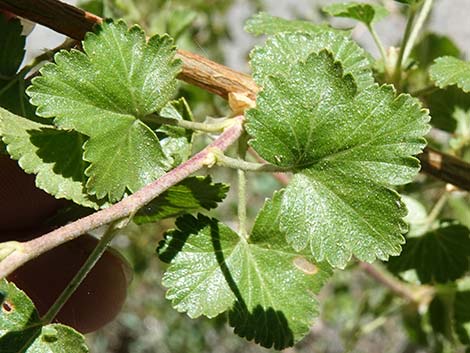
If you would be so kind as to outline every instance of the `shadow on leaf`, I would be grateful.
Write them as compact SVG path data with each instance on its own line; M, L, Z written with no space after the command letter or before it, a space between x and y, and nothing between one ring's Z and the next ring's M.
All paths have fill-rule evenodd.
M37 314L34 310L30 315L27 322L22 330L12 330L0 337L0 352L5 353L21 353L27 351L29 346L32 344L41 333L42 326L38 324L37 319Z
M37 155L44 163L54 163L53 172L67 178L71 178L72 180L84 183L86 179L85 172L88 163L84 162L82 156L82 148L83 144L86 140L86 136L74 131L59 130L52 128L42 128L39 130L29 130L30 138L31 143L38 148Z
M220 242L218 222L211 222L211 237L215 255L226 280L230 288L237 299L229 313L229 324L233 327L236 334L249 340L253 340L264 347L269 348L273 347L278 350L294 345L294 338L293 333L289 327L288 322L283 312L274 310L272 307L265 308L260 304L250 303L251 308L247 306L246 302L226 264Z

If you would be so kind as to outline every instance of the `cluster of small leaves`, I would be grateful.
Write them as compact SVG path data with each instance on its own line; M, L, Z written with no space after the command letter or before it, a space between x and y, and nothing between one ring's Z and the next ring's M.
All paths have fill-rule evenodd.
M254 79L261 89L256 101L257 107L247 112L247 130L252 148L269 163L293 171L293 178L285 189L275 193L258 214L250 235L245 237L213 218L188 215L202 209L211 210L226 196L227 186L215 183L208 177L192 177L171 188L138 212L134 221L144 223L178 216L175 229L167 232L158 249L158 256L170 265L163 278L168 298L176 309L192 317L205 316L214 317L226 311L235 332L266 347L281 349L293 344L307 334L318 313L317 295L335 267L344 268L352 257L369 262L400 254L404 241L406 208L399 195L392 187L411 182L419 171L419 162L414 156L424 148L429 116L417 100L406 94L397 95L393 87L374 83L370 57L342 31L304 21L289 21L262 13L248 21L246 28L250 33L271 35L265 46L254 49L250 56ZM0 95L0 121L0 134L8 152L26 172L37 174L36 185L52 194L91 208L104 207L139 189L186 160L191 152L192 134L183 128L158 124L155 116L179 120L193 120L185 99L171 101L177 90L176 77L181 69L171 37L157 35L147 40L139 27L127 28L124 22L105 22L96 33L87 34L82 50L62 51L55 56L55 62L44 66L27 91L37 109L35 117L24 95L24 79L15 75L23 55L24 41L17 22L5 23L0 15L0 27L6 34L0 41L0 53L14 37L13 55L0 58ZM470 238L468 228L454 222L447 222L429 230L420 231L404 245L402 256L391 261L389 267L396 273L414 269L421 283L446 283L460 278L469 270ZM0 350L27 341L32 342L29 349L60 352L73 346L76 352L86 352L82 337L69 328L59 325L42 326L32 304L21 291L3 281L0 288L6 295L0 319ZM437 58L430 70L430 79L447 92L457 87L468 93L470 86L468 63L453 57ZM382 6L357 3L332 4L324 9L329 15L356 19L369 27L388 14ZM470 320L464 309L455 313L461 336L468 334L464 327ZM467 110L462 108L453 131L467 129ZM459 291L453 303L456 308L462 306L469 292ZM13 97L15 107L22 107L22 111L13 111L7 103ZM399 1L415 7L420 1Z
M306 295L306 288L319 288L331 266L344 268L351 256L367 261L399 254L406 226L403 220L406 210L399 197L389 186L410 182L419 170L419 163L413 156L422 150L429 117L416 100L407 95L396 96L392 87L374 85L370 63L363 51L343 33L310 27L304 23L290 22L262 14L247 23L248 30L257 33L270 33L281 22L281 32L270 38L265 46L254 50L251 55L253 76L262 89L257 98L257 107L247 113L247 130L251 137L250 145L268 162L294 171L294 177L285 190L276 194L259 213L250 236L246 239L218 221L205 217L183 216L176 221L177 229L168 232L158 251L161 259L170 263L163 282L169 289L167 295L177 310L186 312L192 317L203 315L213 317L229 309L229 319L236 333L269 347L282 348L295 342L306 333L316 313L305 309L314 305L314 298ZM303 279L293 280L293 273L308 280L304 287ZM297 304L286 302L294 296Z
M0 351L6 353L15 353L19 352L30 353L40 352L61 353L85 353L89 351L85 343L84 337L72 328L59 324L51 324L43 325L35 308L34 305L24 292L18 289L13 283L9 283L4 279L0 281L0 290L5 296L0 309ZM24 342L28 342L26 347Z

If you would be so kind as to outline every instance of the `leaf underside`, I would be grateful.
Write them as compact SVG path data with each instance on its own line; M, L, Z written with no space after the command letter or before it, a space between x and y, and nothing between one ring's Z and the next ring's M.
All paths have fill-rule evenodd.
M315 263L310 255L293 251L279 229L279 215L281 194L276 194L273 201L268 200L257 218L251 236L248 241L241 238L231 229L215 220L200 215L196 218L189 216L180 217L175 224L179 229L168 232L158 251L161 259L171 264L163 278L163 284L168 288L167 297L178 311L186 312L191 317L205 316L214 317L224 311L229 310L229 320L236 333L265 347L280 349L290 346L306 334L318 314L318 305L315 296L332 272L327 265Z

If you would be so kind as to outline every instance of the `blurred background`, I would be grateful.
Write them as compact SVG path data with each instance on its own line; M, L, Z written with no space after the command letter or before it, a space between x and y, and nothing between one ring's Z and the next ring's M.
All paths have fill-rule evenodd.
M164 231L172 226L171 220L156 225L132 226L116 239L115 247L121 250L134 269L135 273L125 308L115 322L88 337L92 352L127 353L213 352L222 353L249 352L266 352L267 350L234 335L222 316L213 320L201 319L193 320L175 311L164 297L165 290L161 286L161 277L164 266L155 255L155 249ZM172 0L93 0L69 2L105 17L125 18L129 24L137 23L144 27L148 35L166 32L176 38L178 47L193 51L241 71L249 72L248 55L252 47L263 42L264 38L254 38L243 31L244 20L261 10L276 16L309 20L318 23L329 20L321 13L321 6L334 1L314 0ZM312 328L310 334L296 346L285 351L325 353L356 352L425 353L441 349L426 329L430 324L426 315L390 293L353 264L348 271L338 271L320 295L321 317ZM470 54L470 0L437 0L427 27L429 31L451 36L468 61ZM228 109L225 102L194 87L182 84L181 91L187 97L196 117L223 116ZM382 2L392 14L377 25L377 31L386 46L397 45L405 26L402 6L391 0ZM28 38L26 63L45 49L54 47L62 43L64 37L38 25ZM249 215L253 218L262 203L280 184L268 174L252 179L250 186ZM376 57L378 53L366 28L348 20L334 19L329 22L338 27L354 27L353 37ZM214 214L229 224L236 218L236 204L232 194ZM231 175L218 170L217 181L232 182Z

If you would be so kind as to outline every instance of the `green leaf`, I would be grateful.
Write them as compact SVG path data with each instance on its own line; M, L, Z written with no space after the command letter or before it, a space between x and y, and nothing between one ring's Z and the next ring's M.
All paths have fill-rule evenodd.
M76 50L59 52L55 57L55 64L47 64L40 71L42 76L35 78L28 90L32 103L38 106L37 115L47 118L55 117L55 124L61 128L75 130L90 137L85 146L84 158L91 164L85 173L90 177L87 184L88 192L96 195L100 199L107 195L112 202L120 200L127 190L133 192L159 177L171 166L171 159L164 152L155 133L140 120L160 110L175 93L177 85L176 78L181 68L181 61L174 60L175 50L172 40L167 36L155 36L146 41L144 33L139 27L134 26L128 30L125 22L106 22L99 28L97 33L88 33L83 43L83 53Z
M57 198L66 198L86 207L99 208L102 204L86 193L85 185L86 179L84 172L88 164L82 160L82 146L87 137L77 132L68 130L61 130L49 125L45 125L20 117L0 108L0 134L7 145L8 152L14 159L18 160L21 167L28 173L36 174L36 186L53 195Z
M304 61L293 65L289 76L271 76L266 79L264 88L257 97L257 108L247 112L247 131L252 136L251 145L261 157L273 164L293 169L295 175L285 191L282 203L281 228L287 235L288 241L297 251L309 246L315 258L320 261L326 260L334 266L344 267L353 254L362 261L372 262L376 258L387 259L389 255L398 255L404 239L401 234L406 230L402 219L407 213L397 193L386 186L411 182L419 170L419 161L412 156L419 153L425 145L423 136L429 129L427 112L421 109L418 101L407 95L396 96L392 86L371 86L359 92L351 75L344 76L341 64L335 61L333 55L325 50L318 54L313 53Z
M420 3L423 0L394 0L397 2L405 4L412 6L413 6Z
M0 285L0 290L6 294L6 298L1 307L0 312L0 352L5 353L84 353L88 352L84 337L72 328L58 324L51 324L42 326L37 312L33 304L26 294L17 288L13 283L9 283L5 280L1 280Z
M465 92L470 92L470 63L451 56L444 56L446 57L441 57L435 60L434 64L430 68L430 77L435 82L438 87L443 88L453 85L456 85Z
M317 264L309 254L295 252L285 241L285 236L280 232L278 219L281 194L275 194L273 201L268 200L257 218L251 237L247 240L241 238L231 229L215 220L199 215L197 219L187 215L178 219L176 223L178 229L169 232L159 248L160 258L171 263L163 278L163 284L169 288L167 295L177 310L187 312L190 317L196 317L202 315L213 317L230 308L229 319L236 333L265 347L284 348L291 345L307 334L318 313L318 304L315 296L331 274L330 268L324 264Z
M432 118L431 123L433 126L448 132L454 132L457 127L457 120L455 119L455 115L458 110L462 110L466 111L470 109L470 93L465 93L454 85L445 89L440 89L428 95L424 98L430 111L430 114Z
M463 290L457 292L455 296L454 303L454 318L455 330L460 340L463 344L470 345L470 290Z
M196 19L198 17L198 13L196 11L192 11L190 7L188 8L175 8L170 11L170 15L167 19L167 32L176 40L189 28Z
M25 93L26 85L25 80L22 78L17 76L9 80L4 80L0 79L0 106L18 115L36 120L40 120L35 116L34 107L29 103L29 99Z
M308 21L298 20L290 20L274 16L264 12L260 12L247 20L244 27L245 31L254 35L265 35L263 34L272 35L284 32L307 32L316 34L321 32L332 31L342 32L345 36L348 32L334 29L326 24L322 24L318 25Z
M202 209L211 209L217 207L217 204L225 198L229 188L228 185L220 183L213 183L210 176L204 177L199 176L195 177L190 177L185 179L181 182L167 190L139 211L133 219L138 224L155 222L165 218L176 217L184 214L198 211Z
M0 33L2 33L0 40L0 78L4 79L14 77L23 59L25 52L25 36L21 35L22 31L22 26L19 19L8 20L0 13Z
M455 339L455 330L453 329L454 321L454 314L453 310L455 295L455 288L451 285L447 287L440 287L429 305L428 311L429 315L429 322L433 330L434 335L438 337L441 336L445 338L450 342Z
M297 66L299 61L305 61L310 54L325 49L333 53L334 60L343 63L344 73L352 75L356 81L357 86L361 89L372 85L374 81L368 60L365 55L365 52L354 42L343 35L332 32L327 32L314 35L303 33L281 33L269 39L264 47L258 47L253 50L250 56L254 79L259 85L264 86L265 82L271 75L276 76L283 75L288 77L291 71Z
M77 5L79 8L92 13L101 17L106 17L105 12L105 7L103 1L104 0L80 0Z
M411 269L415 269L421 283L445 283L456 280L461 277L469 270L470 248L470 233L469 229L461 225L450 223L443 223L439 228L420 237L416 237L408 239L400 256L391 258L389 264L390 270L396 273L404 272Z
M0 40L0 106L16 114L29 117L34 117L34 108L31 106L25 93L25 83L24 78L16 75L24 56L25 36L21 35L22 29L21 22L17 19L11 20L7 20L0 13L0 33L2 33Z
M344 17L354 19L364 23L369 26L373 23L379 21L388 16L388 12L383 6L375 4L370 4L354 2L348 2L344 3L336 3L326 6L322 10L332 16L339 17Z

